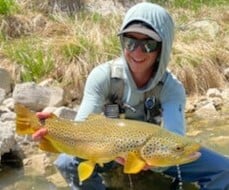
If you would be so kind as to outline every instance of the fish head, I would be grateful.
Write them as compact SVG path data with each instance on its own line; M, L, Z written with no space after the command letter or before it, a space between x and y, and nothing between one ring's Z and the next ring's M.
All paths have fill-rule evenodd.
M200 152L198 152L200 148L200 144L197 143L193 140L189 139L189 138L177 135L170 134L170 135L166 137L160 136L162 137L154 137L150 138L148 142L142 147L141 151L141 155L142 157L148 165L159 167L165 167L188 163L196 160L201 156Z

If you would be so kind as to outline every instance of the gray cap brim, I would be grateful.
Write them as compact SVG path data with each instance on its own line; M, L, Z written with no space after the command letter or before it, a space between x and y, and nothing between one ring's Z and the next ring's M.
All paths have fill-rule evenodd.
M135 32L137 33L144 34L157 41L160 42L162 41L160 37L154 30L147 27L142 24L138 23L139 24L132 24L125 29L118 33L118 35L120 35L131 32Z

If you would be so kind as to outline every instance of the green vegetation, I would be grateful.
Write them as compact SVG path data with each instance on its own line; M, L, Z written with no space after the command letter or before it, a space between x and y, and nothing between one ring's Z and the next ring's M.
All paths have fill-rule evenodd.
M54 60L53 60L51 51L48 49L46 50L40 46L40 42L36 40L27 39L23 39L11 44L7 44L7 47L5 47L5 51L6 55L12 59L12 60L17 62L21 67L21 80L24 81L32 81L39 82L39 80L48 75L52 70L54 66Z
M10 14L17 10L17 6L15 0L1 0L0 3L0 14L5 15Z
M74 41L68 42L70 43L65 43L61 48L60 46L61 50L59 51L61 51L63 55L67 60L71 60L78 57L82 54L86 52L90 45L87 41L87 39L82 39L84 38L80 39L79 40L78 42Z
M149 2L157 3L161 5L166 6L170 8L182 8L192 10L197 10L201 9L202 6L213 7L217 6L228 5L228 0L156 0L152 0Z

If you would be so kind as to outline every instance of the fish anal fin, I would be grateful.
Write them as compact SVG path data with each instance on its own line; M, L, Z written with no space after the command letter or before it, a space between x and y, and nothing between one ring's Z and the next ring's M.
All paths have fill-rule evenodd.
M53 145L48 139L42 138L42 139L39 144L39 148L42 150L49 152L56 153L60 153Z
M91 176L93 172L95 167L95 163L89 160L88 161L84 161L80 163L78 167L78 171L79 179L81 182L87 179Z
M136 153L132 152L129 152L127 156L127 158L124 165L124 173L134 174L140 172L144 167L146 163L140 158L138 157Z

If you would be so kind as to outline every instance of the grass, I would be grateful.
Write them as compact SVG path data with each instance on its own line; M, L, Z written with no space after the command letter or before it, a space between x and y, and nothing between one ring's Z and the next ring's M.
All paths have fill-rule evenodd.
M51 51L48 49L45 50L40 44L39 40L33 39L34 40L28 39L21 39L12 44L7 44L5 47L5 55L9 57L18 64L21 68L20 76L22 81L33 81L38 82L50 73L54 67L54 60L53 60Z
M10 37L6 30L1 31L1 46L0 53L4 55L4 58L8 59L20 66L21 70L19 75L21 76L21 82L26 81L40 81L51 76L67 89L78 89L81 93L87 77L92 68L99 64L115 58L119 56L121 51L119 41L117 34L122 21L122 16L119 14L111 14L103 15L97 12L93 13L83 10L74 15L70 15L57 13L47 13L48 7L45 7L46 3L25 0L23 5L17 7L21 7L20 14L32 23L27 25L29 34L17 31L17 37ZM228 37L229 27L228 21L229 17L228 12L228 5L227 1L221 0L216 1L210 0L195 0L191 1L185 0L164 0L156 1L168 8L176 23L176 37L174 43L170 66L168 67L176 73L178 77L184 84L188 94L199 93L205 93L208 88L213 87L221 87L226 84L222 74L222 69L228 67L229 41ZM41 30L35 27L32 19L38 14L42 14L46 23ZM0 19L0 23L5 23L9 15L5 14ZM201 28L196 26L199 22L211 24ZM26 7L32 7L32 9L26 9ZM81 98L82 93L77 97ZM15 25L19 24L12 22ZM41 10L42 6L44 11ZM20 29L20 27L15 28Z
M82 38L77 39L79 40L74 40L73 38L73 40L69 42L65 42L65 44L62 44L64 45L60 47L60 50L65 58L66 58L68 62L69 61L73 60L75 58L80 57L80 55L85 53L89 47L89 49L93 49L93 47L90 48L90 43L86 40L88 39Z
M201 9L203 6L212 7L220 6L224 5L228 5L228 1L226 0L153 0L149 2L156 3L157 3L163 6L165 6L171 8L180 8L192 10L196 11Z
M6 15L13 14L18 8L16 3L15 0L1 0L0 3L0 15Z

